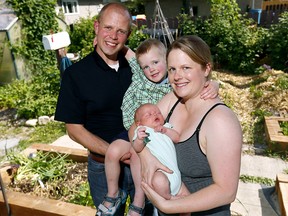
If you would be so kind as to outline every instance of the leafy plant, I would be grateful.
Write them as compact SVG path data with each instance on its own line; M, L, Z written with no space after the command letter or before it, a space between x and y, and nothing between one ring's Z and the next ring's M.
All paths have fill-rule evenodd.
M94 27L94 22L96 19L96 17L89 17L87 18L80 18L73 26L73 30L70 31L71 44L69 47L69 52L75 53L79 53L81 57L82 58L86 56L88 54L93 51L93 41L95 36Z
M65 135L66 131L66 129L64 123L55 121L50 121L52 122L48 122L48 124L44 125L39 125L34 128L33 132L29 134L28 139L24 139L19 142L19 146L24 149L25 148L31 144L36 143L42 143L47 144L51 143L61 136Z
M149 38L149 35L144 33L143 32L143 31L145 28L144 24L139 30L137 27L132 28L132 31L128 39L127 43L130 49L134 50L135 51L136 49L143 40L144 42L144 40Z
M267 42L268 46L268 55L271 62L272 67L279 70L288 71L288 37L287 39L288 31L288 27L287 29L288 21L288 12L286 11L280 15L279 19L279 23L275 24L273 24L269 30L270 34L270 35Z
M245 183L257 183L269 186L273 186L275 185L275 181L272 179L267 178L263 177L254 176L246 175L241 175L240 178L241 181Z
M86 182L82 184L77 188L77 192L76 190L75 193L71 198L69 201L71 203L77 204L85 206L89 206L94 207L93 199L92 198L90 192L90 190L88 182Z
M288 121L280 121L279 124L280 124L280 128L281 128L284 135L287 136L288 136Z

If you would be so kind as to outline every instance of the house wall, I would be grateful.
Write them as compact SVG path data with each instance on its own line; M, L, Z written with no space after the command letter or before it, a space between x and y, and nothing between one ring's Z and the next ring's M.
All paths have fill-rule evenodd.
M159 0L160 5L164 15L167 18L174 17L178 16L181 11L181 8L185 7L184 6L184 0L180 1L170 0ZM208 16L210 13L210 8L209 1L205 0L186 0L186 5L193 7L197 7L198 8L198 12L197 16ZM236 0L242 12L247 12L248 7L251 8L257 9L261 9L263 0ZM156 0L145 0L145 13L147 18L152 18L154 13L155 4Z
M69 25L74 23L78 21L81 17L83 18L92 17L98 14L103 6L104 6L103 1L104 0L78 0L78 11L77 13L69 14L64 14L65 22ZM57 1L58 5L56 8L56 12L58 13L63 11L62 6L62 1Z

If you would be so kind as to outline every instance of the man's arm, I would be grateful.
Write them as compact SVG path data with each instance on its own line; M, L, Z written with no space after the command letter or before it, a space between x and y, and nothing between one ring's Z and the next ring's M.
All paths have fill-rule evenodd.
M106 141L88 131L83 125L79 124L66 124L66 127L69 137L76 142L80 144L89 150L89 151L100 154L101 155L105 155L106 152L109 145Z

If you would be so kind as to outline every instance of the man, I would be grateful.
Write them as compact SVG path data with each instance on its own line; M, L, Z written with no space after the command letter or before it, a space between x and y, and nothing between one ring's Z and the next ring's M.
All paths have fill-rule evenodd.
M109 144L114 140L119 133L125 130L122 119L122 112L120 108L124 94L131 82L132 73L128 63L124 57L124 53L120 52L128 38L132 22L130 13L126 7L119 3L109 3L103 7L97 20L94 25L97 43L95 50L80 61L67 68L63 77L56 110L55 119L66 123L66 128L70 138L79 143L88 149L90 153L88 159L88 179L93 200L96 207L100 204L107 192L107 185L104 167L104 157ZM134 187L130 170L129 165L123 163L122 171L123 175L119 180L120 187L133 197L134 195ZM123 157L121 161L125 161L130 155ZM124 215L120 210L119 215Z

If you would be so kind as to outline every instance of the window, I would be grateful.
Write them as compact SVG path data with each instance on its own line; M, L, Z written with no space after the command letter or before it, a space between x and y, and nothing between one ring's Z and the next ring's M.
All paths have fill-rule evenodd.
M62 3L62 7L64 14L71 14L78 13L79 9L78 11L78 1L76 0L63 0Z

